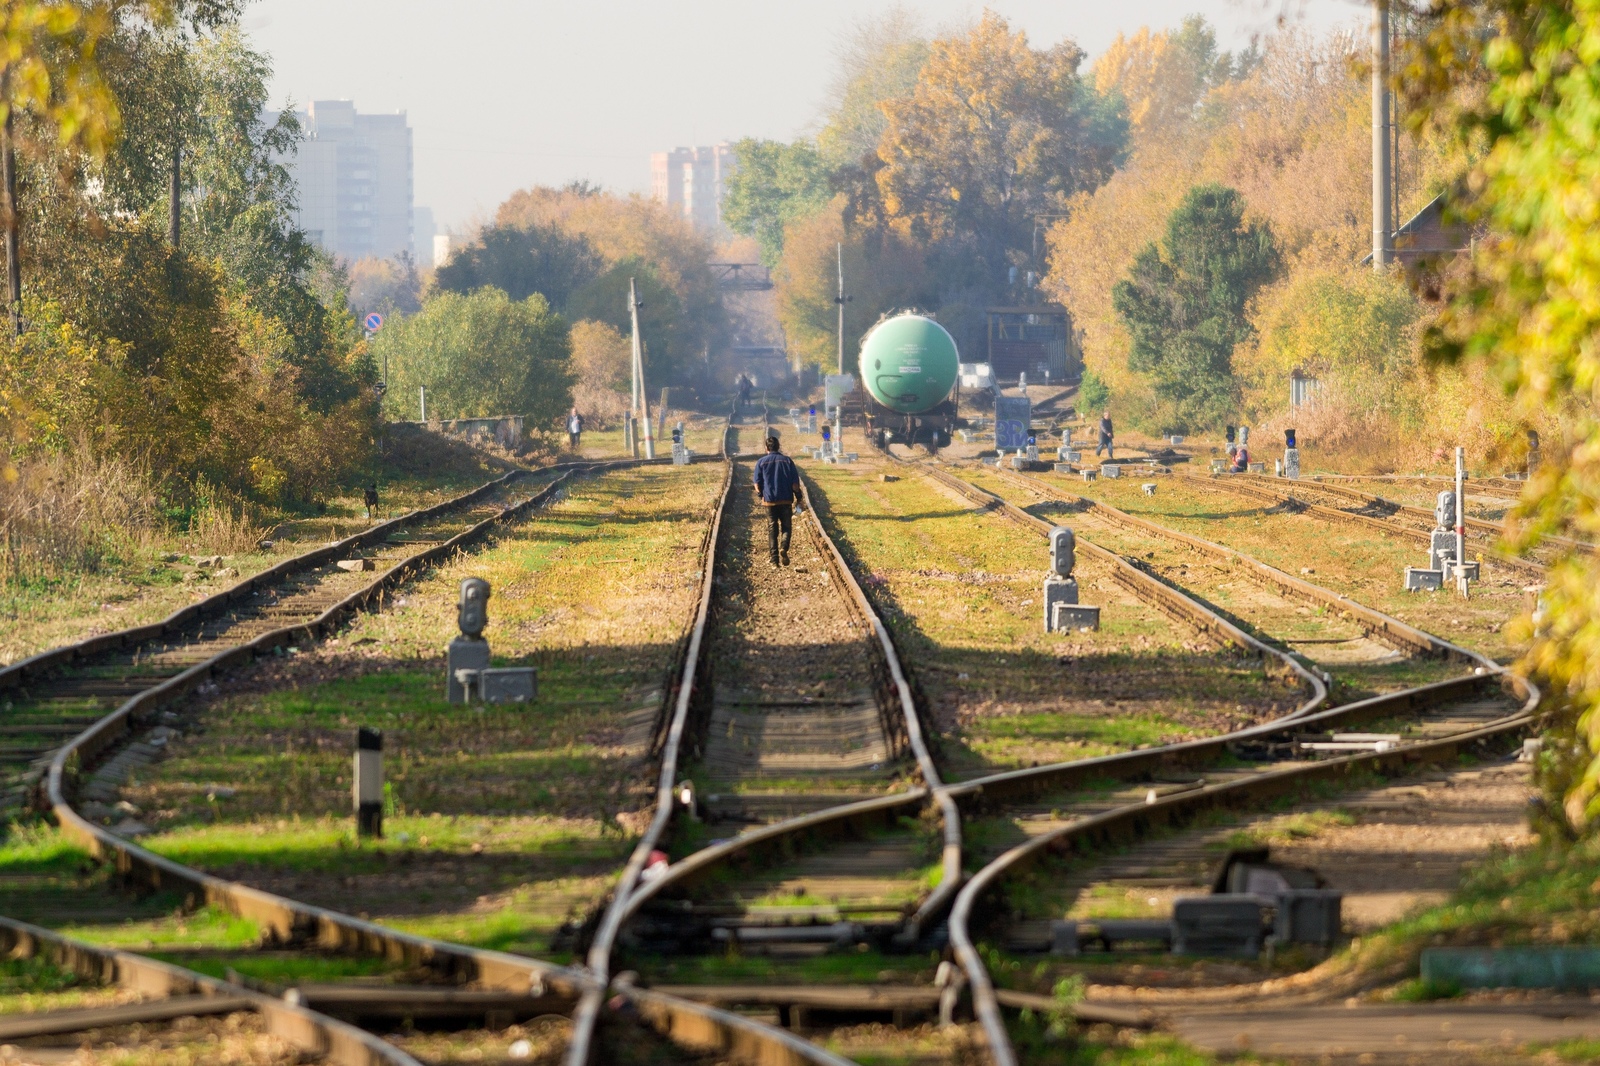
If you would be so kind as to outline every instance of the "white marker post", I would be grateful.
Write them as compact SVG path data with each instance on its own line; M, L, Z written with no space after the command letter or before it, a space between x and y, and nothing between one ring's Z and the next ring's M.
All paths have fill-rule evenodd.
M383 809L382 754L382 732L368 727L359 727L357 734L354 764L353 801L355 809L358 837L381 837Z

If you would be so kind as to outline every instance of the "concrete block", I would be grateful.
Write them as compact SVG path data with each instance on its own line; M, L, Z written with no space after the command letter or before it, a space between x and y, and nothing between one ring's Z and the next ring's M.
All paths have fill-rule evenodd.
M1335 942L1340 935L1342 922L1342 891L1328 889L1292 889L1278 894L1274 926L1274 937L1279 944L1296 943L1309 943L1327 946Z
M1050 954L1075 956L1080 954L1080 947L1078 930L1079 926L1076 921L1062 920L1051 920L1050 925Z
M1098 471L1091 469L1086 469L1081 472L1084 482L1092 482L1096 480L1098 475Z
M1145 496L1154 496L1156 493L1157 487L1156 483L1144 483L1140 486Z
M974 435L971 431L965 430L957 430L957 436L958 440L963 443L972 443L974 439Z
M1099 630L1101 607L1061 603L1056 603L1052 609L1050 631L1061 632L1083 630Z
M1300 460L1297 448L1286 449L1282 463L1283 467L1283 476L1290 479L1300 479Z
M1053 467L1054 471L1058 473L1064 473L1069 474L1074 472L1073 465L1069 462L1056 462Z
M1168 435L1168 443L1175 446L1184 444L1185 439L1184 435Z
M1480 564L1476 561L1469 561L1458 563L1452 561L1441 567L1445 581L1454 581L1460 576L1464 576L1470 581L1480 581Z
M1210 459L1210 472L1213 474L1219 474L1223 473L1227 470L1229 465L1227 460L1223 459Z
M1043 587L1043 613L1045 632L1056 631L1057 607L1076 606L1078 602L1078 586L1076 581L1069 577L1050 576L1045 579Z
M478 694L484 703L529 702L537 697L537 670L531 667L497 668L483 669L478 672Z
M1455 558L1456 538L1453 530L1437 529L1431 533L1429 568L1444 571Z
M1405 590L1409 592L1422 591L1436 591L1443 587L1443 572L1439 569L1424 569L1412 567L1407 567L1405 571L1404 584Z
M1100 472L1107 478L1119 478L1121 475L1121 467L1119 464L1107 463L1101 465Z
M1173 915L1174 953L1189 955L1225 955L1252 957L1259 955L1262 943L1264 900L1257 896L1224 894L1182 897L1175 901Z
M1247 472L1255 474L1265 474L1265 466L1264 462L1252 462L1247 465Z
M1083 460L1083 454L1081 450L1073 449L1066 452L1066 461L1073 463L1081 463Z
M1024 470L1028 461L1025 457L1018 455L1010 456L1008 462L1011 468L1018 471Z
M449 703L461 704L470 702L471 693L468 687L458 676L458 671L472 671L474 676L468 679L474 681L476 672L489 669L490 649L487 640L458 637L448 644L447 658L446 695Z
M1109 951L1115 944L1131 942L1155 942L1165 946L1174 943L1174 924L1170 921L1143 919L1103 919L1096 922L1100 940Z

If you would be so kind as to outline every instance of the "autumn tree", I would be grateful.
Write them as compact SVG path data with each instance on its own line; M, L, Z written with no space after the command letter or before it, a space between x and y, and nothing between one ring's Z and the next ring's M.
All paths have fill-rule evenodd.
M803 139L787 144L776 141L745 138L734 145L736 168L728 180L722 209L724 222L732 232L755 237L760 244L762 261L769 267L777 265L782 253L784 228L789 222L817 211L832 199L830 173L814 145Z
M706 349L719 346L727 330L726 317L709 263L715 254L711 242L685 219L668 211L664 205L643 198L618 196L581 184L559 189L539 187L516 192L498 208L495 223L499 227L554 227L570 238L583 240L603 264L598 276L571 295L565 308L568 320L593 319L627 330L627 279L636 277L644 304L641 319L651 386L690 383L702 371Z
M939 246L948 272L945 284L995 293L1006 285L1009 267L1029 265L1037 217L1063 211L1072 194L1101 184L1120 159L1127 124L1078 73L1084 52L1068 40L1043 51L1030 48L1026 36L993 12L986 12L970 32L934 41L911 94L883 103L886 125L877 151L883 165L875 175L886 214L902 233Z
M891 230L846 225L844 197L839 197L824 210L790 223L786 231L784 256L775 277L778 314L790 352L805 364L831 371L837 364L837 264L840 247L847 286L853 297L845 306L845 341L847 370L851 370L861 337L886 311L914 307L930 310L937 299L921 248Z
M896 7L880 16L854 22L840 41L836 54L836 69L829 90L830 101L817 138L817 150L829 168L836 171L861 166L865 157L875 157L886 125L883 103L911 94L931 48L919 18L906 8Z
M524 225L492 225L484 229L468 246L454 253L446 263L436 269L433 284L438 290L466 294L488 285L496 287L517 301L539 292L557 309L565 308L574 293L599 275L606 265L582 237L569 234L555 224L534 224Z
M1600 157L1592 150L1600 133L1600 10L1567 0L1471 3L1448 0L1437 7L1429 35L1407 56L1413 99L1428 106L1413 113L1458 133L1463 149L1474 149L1475 164L1455 203L1464 221L1485 227L1493 237L1478 242L1429 341L1437 359L1486 365L1513 397L1517 415L1537 424L1560 417L1561 432L1542 441L1542 460L1515 515L1521 548L1558 534L1592 543L1600 533L1600 422L1595 411L1600 372L1600 235L1593 225L1595 190L1600 187ZM1524 625L1533 645L1523 664L1545 687L1544 718L1547 740L1536 768L1563 831L1593 834L1600 822L1600 567L1590 553L1569 550L1547 571L1537 628ZM1456 85L1486 69L1491 82L1483 93L1458 94Z
M1277 268L1279 257L1270 230L1260 223L1245 222L1243 200L1235 190L1217 184L1193 187L1168 220L1165 238L1142 249L1127 276L1113 291L1115 306L1132 338L1129 368L1153 376L1157 395L1170 404L1173 429L1216 426L1226 419L1238 395L1232 372L1233 350L1251 331L1245 315L1247 301Z
M1133 137L1174 129L1193 118L1201 101L1211 89L1248 72L1259 62L1259 53L1253 49L1236 56L1218 50L1215 32L1201 15L1187 17L1179 29L1153 32L1145 26L1129 37L1120 32L1093 67L1095 89L1103 95L1120 97L1124 102Z

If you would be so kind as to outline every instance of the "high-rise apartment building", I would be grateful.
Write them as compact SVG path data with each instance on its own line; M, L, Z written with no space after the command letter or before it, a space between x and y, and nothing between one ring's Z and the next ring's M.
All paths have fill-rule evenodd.
M298 195L298 225L322 247L340 257L351 260L372 256L385 258L414 251L412 132L405 114L360 114L350 100L317 100L298 115L303 137L295 158L283 160L296 180Z
M718 145L676 149L651 154L651 193L653 198L679 213L699 228L714 233L722 231L722 207L726 183L737 163L732 145L725 142Z

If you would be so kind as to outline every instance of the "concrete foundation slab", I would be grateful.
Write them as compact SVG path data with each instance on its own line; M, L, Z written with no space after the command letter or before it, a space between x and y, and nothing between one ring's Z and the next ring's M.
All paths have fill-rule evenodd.
M530 702L537 696L537 670L531 667L482 669L478 673L478 694L484 703Z
M458 637L450 642L447 649L446 693L448 703L459 704L470 702L470 691L457 677L457 671L483 671L489 667L490 649L487 640Z
M1173 915L1174 953L1190 955L1229 955L1255 958L1261 951L1264 899L1246 895L1216 894L1210 896L1182 897L1175 901Z
M1121 465L1106 463L1101 465L1100 470L1103 476L1107 478L1119 478L1121 475Z
M1065 632L1081 630L1099 630L1101 607L1058 603L1052 608L1053 612L1050 621L1050 632Z
M1339 938L1341 927L1342 891L1329 889L1291 889L1278 895L1274 929L1274 936L1278 943L1311 943L1327 946Z
M1443 587L1443 572L1439 569L1427 569L1407 567L1405 573L1405 590L1410 592L1421 591L1436 591Z

